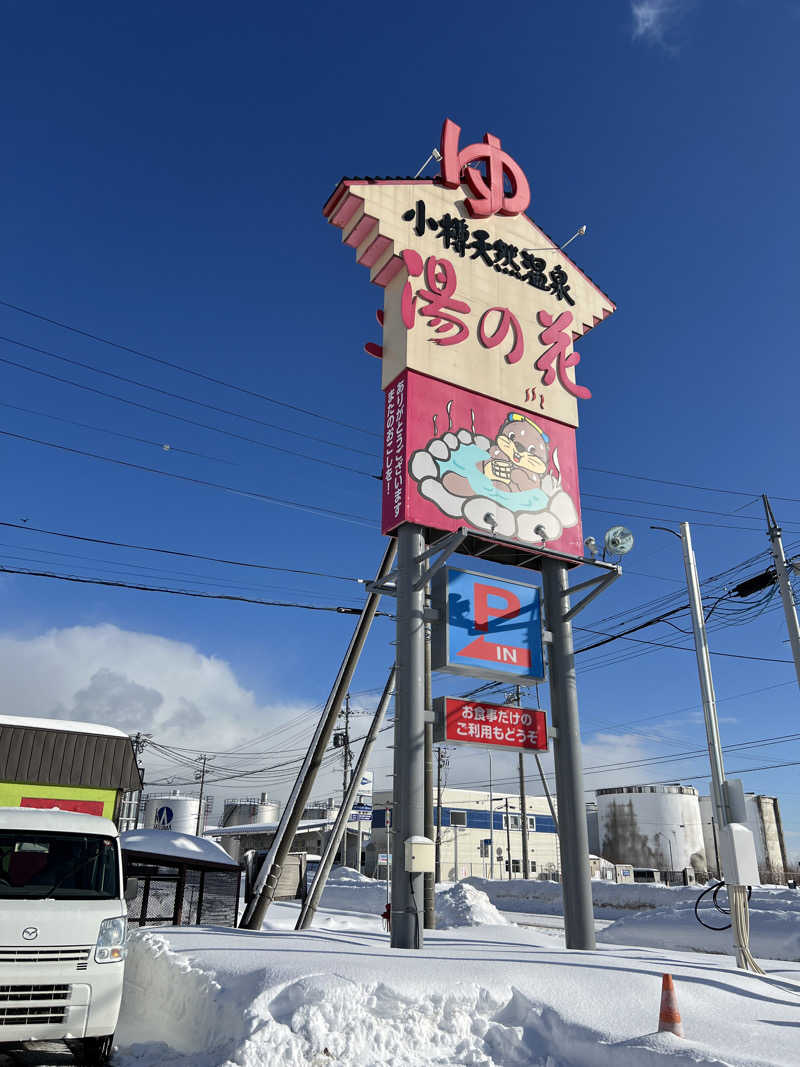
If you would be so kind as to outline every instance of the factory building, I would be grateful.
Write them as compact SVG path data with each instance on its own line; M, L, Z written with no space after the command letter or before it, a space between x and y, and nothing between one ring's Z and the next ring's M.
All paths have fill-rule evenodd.
M759 872L763 883L783 884L786 880L787 857L778 801L775 797L746 793L745 798L745 808L747 815L747 824L754 836ZM709 870L712 875L719 876L718 847L718 829L712 815L712 804L710 796L700 797L700 808L705 846L709 861Z
M615 787L596 790L596 807L586 806L591 851L598 851L603 858L615 864L630 864L633 868L672 873L672 881L678 874L685 880L704 879L707 871L706 851L697 790L691 786L672 784Z
M519 794L490 793L449 787L442 790L441 833L441 880L454 881L469 877L489 877L492 869L490 848L494 847L494 878L523 878L522 822ZM558 879L560 870L560 857L555 826L546 798L530 796L526 802L529 878ZM391 828L392 791L375 792L371 839L365 850L364 874L385 878L387 857L390 851L386 822L387 809ZM434 797L434 826L437 821L436 795ZM507 864L510 855L510 872Z

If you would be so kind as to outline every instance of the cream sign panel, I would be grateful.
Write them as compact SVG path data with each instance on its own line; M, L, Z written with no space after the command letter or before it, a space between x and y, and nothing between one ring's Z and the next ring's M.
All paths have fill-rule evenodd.
M519 208L527 205L528 187L524 175L492 136L457 153L458 127L448 121L444 129L442 175L433 180L349 180L341 183L324 210L330 221L341 228L343 241L355 249L357 260L371 270L371 280L385 289L382 345L370 344L366 350L383 358L382 385L384 389L405 369L414 370L576 427L578 423L578 402L592 395L580 382L580 350L574 344L589 330L614 311L614 304ZM461 177L465 183L447 188Z

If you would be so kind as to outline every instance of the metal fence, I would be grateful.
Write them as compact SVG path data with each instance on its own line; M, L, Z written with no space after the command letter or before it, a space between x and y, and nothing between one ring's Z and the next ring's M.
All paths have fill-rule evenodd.
M182 925L187 926L207 924L235 927L237 920L240 880L240 871L197 870L184 866L176 867L156 866L128 861L127 875L138 879L137 897L128 905L128 920L131 925L146 926Z

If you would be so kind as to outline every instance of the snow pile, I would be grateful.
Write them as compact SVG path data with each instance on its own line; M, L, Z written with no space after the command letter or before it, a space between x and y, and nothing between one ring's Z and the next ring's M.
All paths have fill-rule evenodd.
M366 876L349 867L339 866L331 871L320 901L320 907L340 911L366 913L380 916L386 905L386 883Z
M485 893L461 881L448 886L437 887L435 901L437 929L449 929L459 927L497 925L507 925L508 921L490 901Z
M693 904L701 888L692 887L669 887L657 884L618 884L595 880L591 884L595 918L612 919L630 914L631 910L654 909L665 905L672 906L679 900ZM561 915L563 911L561 885L557 882L524 879L490 880L474 877L465 881L485 893L498 910L525 913Z
M682 949L715 953L732 951L733 940L731 930L717 932L706 929L695 920L694 904L701 891L696 889L688 897L684 889L666 904L622 917L598 934L598 940L611 943ZM754 889L750 903L750 946L754 956L789 961L800 961L800 892L776 887L769 889ZM730 920L711 906L709 893L700 906L700 917L710 925L723 926ZM722 892L719 898L721 906L728 907L726 894Z
M291 1067L460 1066L480 1067L647 1067L669 1063L675 1055L684 1062L735 1067L791 1067L797 1063L796 1028L800 1023L800 998L777 981L779 970L768 981L736 971L731 958L605 947L596 952L569 953L533 930L512 925L427 931L421 952L392 951L387 935L365 921L363 930L352 930L353 912L342 917L344 929L328 927L299 933L283 929L261 933L213 928L172 928L132 934L115 1067L256 1067L281 1063ZM673 973L687 1040L655 1033L663 971ZM280 903L272 907L296 918L297 905Z

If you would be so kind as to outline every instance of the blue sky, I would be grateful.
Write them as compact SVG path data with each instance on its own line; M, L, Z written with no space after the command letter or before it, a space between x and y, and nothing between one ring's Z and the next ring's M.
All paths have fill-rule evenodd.
M320 212L341 175L412 175L430 152L446 115L459 123L470 141L492 131L526 170L532 186L531 216L559 241L588 224L573 257L618 303L618 312L582 343L581 381L591 388L579 436L585 532L598 536L616 519L637 536L623 579L578 621L602 631L620 614L681 589L680 546L649 523L691 519L702 578L762 553L767 544L755 494L769 491L788 542L800 543L800 492L796 489L797 85L795 70L800 4L787 2L516 3L494 10L469 1L452 10L417 4L356 10L175 3L110 10L104 5L3 4L0 300L299 408L304 414L190 375L0 306L0 357L203 424L193 425L0 362L0 427L14 434L341 513L355 521L322 516L5 437L3 520L48 530L352 577L371 575L381 554L377 473L382 408L377 367L361 350L375 330L376 291ZM270 735L257 752L300 750L311 708L322 700L350 631L348 618L7 576L2 579L0 668L11 712L104 715L132 728L138 720L164 743L222 751L255 735ZM618 642L609 648L649 653L611 664L587 652L579 684L588 766L703 748L694 654ZM355 582L245 570L82 543L0 528L4 565L242 593L249 596L337 604L359 603ZM732 657L713 659L725 744L793 734L798 696L791 664ZM785 625L776 601L765 614L712 634L712 648L788 661ZM779 794L794 853L800 852L798 767L744 773L746 789ZM363 692L382 685L393 652L386 620L378 625L354 687ZM701 780L703 759L607 774L591 781ZM730 754L729 769L800 760L800 743L793 741ZM450 782L480 782L483 764L455 752ZM228 794L286 789L274 778L219 785ZM123 377L124 382L17 345L16 340ZM710 488L699 490L599 473L589 467ZM644 636L666 643L682 636L662 625ZM385 751L375 761L379 781L391 762Z

